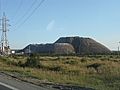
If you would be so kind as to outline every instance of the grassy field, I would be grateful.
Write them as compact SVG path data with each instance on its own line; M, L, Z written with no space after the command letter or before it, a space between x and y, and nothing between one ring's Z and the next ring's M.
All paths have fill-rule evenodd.
M86 56L82 57L74 56L56 56L52 57L48 56L33 56L29 58L24 56L14 56L4 57L0 57L0 71L15 72L19 73L25 76L26 77L31 77L51 82L63 84L77 85L83 87L88 87L93 88L97 90L120 90L120 57L111 55L98 55L96 56Z

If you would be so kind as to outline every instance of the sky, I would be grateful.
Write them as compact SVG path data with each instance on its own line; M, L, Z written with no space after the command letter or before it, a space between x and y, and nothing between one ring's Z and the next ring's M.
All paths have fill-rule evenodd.
M38 8L38 6L41 1L42 0L0 0L0 18L2 18L2 13L5 12L6 16L9 20L9 24L11 25L9 28L8 36L8 40L11 48L17 49L21 49L28 45L28 44L51 43L55 42L59 37L76 36L85 37L89 37L101 43L107 47L112 50L117 50L118 46L119 46L120 36L120 0L45 0Z

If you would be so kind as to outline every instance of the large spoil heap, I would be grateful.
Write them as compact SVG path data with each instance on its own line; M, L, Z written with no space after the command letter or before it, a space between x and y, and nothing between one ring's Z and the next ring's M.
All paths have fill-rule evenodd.
M67 43L71 44L74 48L75 49L75 53L82 54L106 54L111 52L108 48L101 44L90 38L76 37L62 37L58 39L55 43Z
M55 54L74 54L72 53L81 54L107 54L112 52L108 49L108 48L101 44L90 38L76 37L62 37L58 39L55 43L51 44L31 44L24 48L23 51L25 53L41 53L52 54L50 53Z
M74 49L72 45L68 43L56 43L52 44L31 44L24 48L23 51L25 53L35 53L48 54L71 54L75 53Z

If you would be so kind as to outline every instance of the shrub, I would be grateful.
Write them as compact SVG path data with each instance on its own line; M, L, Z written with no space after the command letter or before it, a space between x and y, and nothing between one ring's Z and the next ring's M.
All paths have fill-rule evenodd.
M87 68L94 68L98 73L98 68L103 64L95 63L93 64L87 65Z
M49 69L49 70L54 71L61 71L63 69L59 66L54 66L50 68Z
M76 61L71 60L67 61L66 60L65 64L75 65L79 62Z
M25 66L32 67L39 67L40 66L40 62L38 58L33 55L30 55L30 57L26 59L28 60L25 62Z
M87 62L87 59L86 58L82 58L80 61L84 63L85 62Z

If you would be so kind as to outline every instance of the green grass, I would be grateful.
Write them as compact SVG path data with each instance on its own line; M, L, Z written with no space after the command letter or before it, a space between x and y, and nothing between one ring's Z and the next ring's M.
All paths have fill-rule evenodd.
M1 57L0 60L0 70L3 71L12 72L16 72L24 76L25 77L31 77L36 78L41 80L45 80L51 82L63 84L77 85L83 87L88 87L93 88L97 90L120 90L120 58L116 56L98 55L100 56L87 56L83 57L71 56L56 56L52 57L48 56L34 56L34 59L40 60L39 61L40 64L39 67L33 67L33 68L28 66L24 67L22 67L18 64L22 64L24 65L27 60L27 57L18 56L10 57ZM94 65L98 65L97 67ZM91 67L88 67L89 66Z

